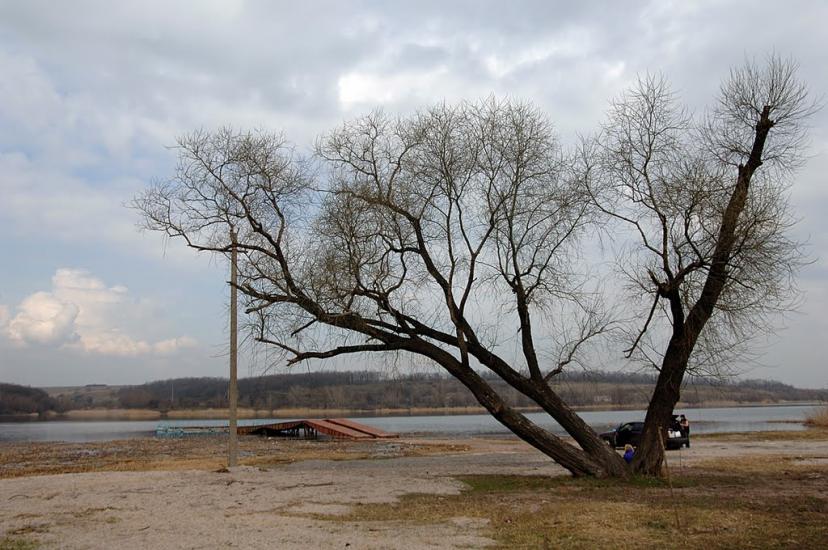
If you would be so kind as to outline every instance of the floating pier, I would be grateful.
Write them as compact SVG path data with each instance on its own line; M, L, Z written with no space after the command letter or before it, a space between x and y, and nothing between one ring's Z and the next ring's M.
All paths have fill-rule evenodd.
M274 437L284 437L313 439L323 436L335 439L356 440L364 440L398 438L399 434L390 433L345 418L332 418L328 419L307 419L265 424L256 424L237 427L237 435L258 435ZM156 430L156 436L164 438L176 438L192 436L228 434L229 428L225 426L189 426L159 425Z
M179 438L193 436L207 436L225 434L229 433L229 426L181 426L175 425L161 424L156 427L155 436L161 438Z

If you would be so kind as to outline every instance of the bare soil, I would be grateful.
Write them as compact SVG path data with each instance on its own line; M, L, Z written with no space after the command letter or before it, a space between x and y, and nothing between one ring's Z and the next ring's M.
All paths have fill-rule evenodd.
M367 442L321 442L242 438L242 466L226 471L224 465L224 438L149 439L87 444L0 444L0 548L346 548L593 547L611 540L618 548L681 547L826 547L828 531L828 432L815 431L787 439L778 434L695 439L692 448L668 454L672 488L664 482L573 480L540 453L514 439L402 440Z

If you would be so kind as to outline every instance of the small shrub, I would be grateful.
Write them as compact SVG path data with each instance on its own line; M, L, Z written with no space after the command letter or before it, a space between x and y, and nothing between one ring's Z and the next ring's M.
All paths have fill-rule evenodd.
M815 427L828 428L828 406L823 408L816 411L806 419L805 424L809 426Z

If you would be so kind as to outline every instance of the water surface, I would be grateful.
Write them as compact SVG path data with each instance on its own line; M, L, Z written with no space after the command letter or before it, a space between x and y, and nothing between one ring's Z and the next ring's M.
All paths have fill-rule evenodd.
M72 442L103 441L154 436L158 424L173 426L227 426L227 421L196 419L198 420L144 421L46 421L0 422L0 441L61 441ZM803 422L820 404L717 408L679 409L675 412L687 415L691 423L691 433L711 433L780 430L804 430ZM360 417L358 421L386 431L404 434L419 434L457 437L490 434L509 434L508 430L488 414L475 415L396 416ZM622 411L589 411L579 413L585 421L599 431L606 431L622 422L644 420L645 411L626 410ZM565 434L560 426L544 413L526 413L530 420L558 434ZM268 419L240 420L239 425L262 424L287 421L291 419Z

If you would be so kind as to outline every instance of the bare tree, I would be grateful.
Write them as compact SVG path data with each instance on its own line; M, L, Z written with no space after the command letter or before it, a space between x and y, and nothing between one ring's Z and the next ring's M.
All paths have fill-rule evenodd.
M282 139L269 134L235 133L229 130L188 135L179 141L180 162L174 178L154 185L135 200L149 228L184 239L191 248L228 254L228 225L238 233L240 291L245 295L257 340L282 350L288 364L355 353L402 352L437 364L464 384L495 419L576 475L626 476L627 464L553 391L551 380L576 360L584 345L608 326L574 269L578 239L591 221L595 209L579 187L574 159L564 154L547 119L531 105L491 99L477 104L441 105L406 118L391 118L379 112L347 123L319 140L312 160L299 159ZM536 403L573 437L576 447L526 418L479 373L487 370ZM521 357L509 361L501 355L502 333L516 338ZM557 347L545 334L571 335ZM575 322L565 327L560 312L565 310ZM544 336L535 336L540 325Z
M644 473L659 473L663 460L663 437L678 399L685 373L716 374L737 351L744 351L753 336L767 327L768 314L789 308L795 295L792 276L803 261L801 245L790 238L787 231L792 224L786 192L790 176L801 161L805 134L804 120L815 110L804 87L795 77L796 64L772 56L762 69L751 63L733 71L722 86L718 101L705 117L698 119L682 108L663 77L647 76L612 105L599 139L584 145L581 155L585 186L596 207L630 231L620 238L619 264L628 284L632 301L642 306L640 316L628 336L626 354L660 370L648 409L642 441L633 466Z
M528 104L491 99L477 104L440 105L406 118L392 118L380 112L346 123L319 140L312 158L300 158L283 138L268 133L196 132L179 140L179 164L174 177L151 187L134 200L148 227L185 240L191 248L229 255L229 228L238 234L239 279L255 339L280 351L288 365L350 354L394 353L435 363L459 380L498 421L576 475L627 476L629 469L552 387L556 376L579 361L582 349L611 326L577 269L579 241L598 216L616 220L634 236L621 251L621 267L643 310L625 352L660 369L647 415L644 438L634 464L641 472L658 473L663 459L660 439L678 400L684 375L720 365L722 355L750 337L766 314L789 306L793 274L801 260L800 247L787 237L786 178L798 164L803 138L802 121L813 109L791 63L772 58L764 71L751 66L733 72L716 107L700 122L679 107L663 78L649 77L614 104L600 138L583 146L577 155L565 155L546 117ZM575 446L528 420L480 374L486 371L544 410L573 437ZM519 356L504 358L504 343L513 342Z

